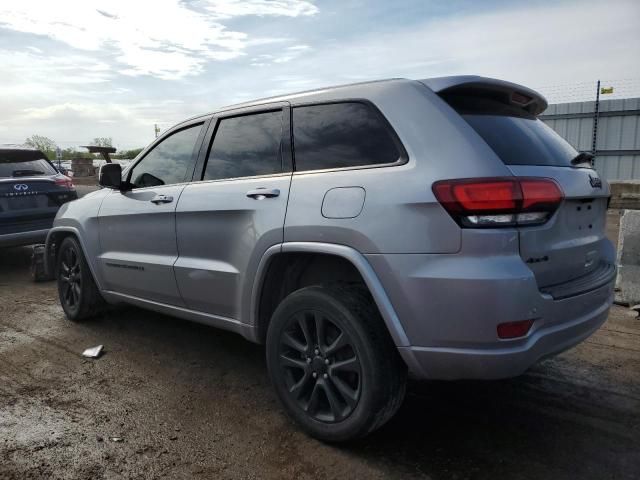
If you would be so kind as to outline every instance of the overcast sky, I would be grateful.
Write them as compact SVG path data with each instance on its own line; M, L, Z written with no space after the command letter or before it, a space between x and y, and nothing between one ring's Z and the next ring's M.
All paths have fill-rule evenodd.
M111 136L119 149L143 146L152 140L155 122L163 129L187 117L244 100L329 85L390 77L420 78L459 74L477 74L507 79L539 89L552 100L581 100L595 93L594 81L600 78L616 87L616 96L640 96L640 0L577 1L383 0L155 0L147 2L132 0L1 0L0 15L0 143L18 143L31 134L47 135L63 147L83 144L98 136Z

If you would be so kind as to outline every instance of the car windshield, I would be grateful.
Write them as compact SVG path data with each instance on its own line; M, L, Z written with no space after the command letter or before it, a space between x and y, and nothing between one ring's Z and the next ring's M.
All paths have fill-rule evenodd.
M0 153L0 178L6 178L31 176L54 175L57 173L50 163L43 158L34 158L34 156L38 156L39 152L30 152L31 158L25 158L25 155L19 155L23 158L16 158L16 155L10 154L7 155Z

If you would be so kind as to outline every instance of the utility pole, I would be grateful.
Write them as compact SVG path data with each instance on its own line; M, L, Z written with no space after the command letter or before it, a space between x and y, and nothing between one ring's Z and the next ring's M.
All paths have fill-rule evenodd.
M59 146L56 146L56 156L58 168L59 172L61 169L61 165L62 151Z
M155 138L158 138L160 131L160 130L157 124L155 124L154 127Z
M597 145L597 132L598 128L599 108L600 87L601 83L598 79L597 84L596 98L593 121L592 146L591 152L595 157Z

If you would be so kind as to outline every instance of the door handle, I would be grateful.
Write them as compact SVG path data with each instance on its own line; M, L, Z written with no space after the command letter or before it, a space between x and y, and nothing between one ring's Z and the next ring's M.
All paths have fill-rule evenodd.
M266 198L270 198L277 197L281 194L279 189L275 189L257 188L258 189L251 190L246 193L247 197L259 200Z
M160 194L158 195L157 195L149 201L155 204L159 204L170 203L173 201L173 197Z

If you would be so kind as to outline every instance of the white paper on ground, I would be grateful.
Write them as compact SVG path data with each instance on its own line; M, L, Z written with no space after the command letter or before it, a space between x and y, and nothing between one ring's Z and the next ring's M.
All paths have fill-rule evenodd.
M103 345L98 345L98 346L90 348L87 349L83 351L82 356L90 358L98 358L100 355L103 349Z

